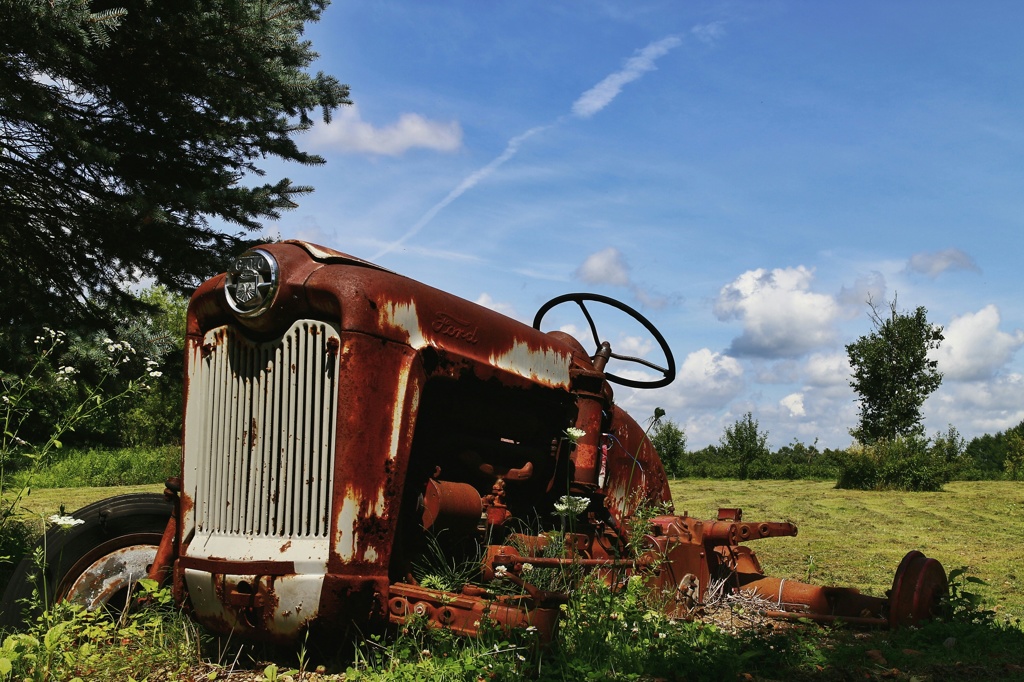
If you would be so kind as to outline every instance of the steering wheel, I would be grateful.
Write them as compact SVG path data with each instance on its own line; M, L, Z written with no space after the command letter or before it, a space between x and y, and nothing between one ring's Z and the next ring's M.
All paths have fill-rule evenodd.
M535 329L540 330L540 324L545 314L557 305L568 302L575 302L580 308L588 323L597 348L596 358L603 346L607 346L606 356L623 361L639 364L661 373L662 378L644 381L625 378L606 372L605 377L610 382L634 388L656 388L666 386L674 380L676 373L676 367L673 355L665 338L653 324L635 309L615 299L602 295L590 293L570 293L552 299L542 305L536 314L533 323ZM641 324L657 341L667 361L667 367L660 366L641 358L618 354L610 351L610 344L601 341L593 319L584 302L591 301L613 307L623 312Z

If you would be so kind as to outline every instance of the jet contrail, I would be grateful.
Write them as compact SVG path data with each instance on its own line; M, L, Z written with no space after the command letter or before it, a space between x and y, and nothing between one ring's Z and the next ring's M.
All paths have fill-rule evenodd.
M682 42L679 37L671 36L649 44L625 62L623 68L611 74L583 93L572 105L572 114L579 118L589 118L607 106L618 96L623 86L641 77L644 73L655 69L655 61ZM380 250L370 260L376 260L396 249L420 232L438 213L490 175L515 155L524 141L537 134L554 127L566 119L564 115L552 123L534 127L521 134L510 139L501 155L468 176L444 198L432 207L403 235Z

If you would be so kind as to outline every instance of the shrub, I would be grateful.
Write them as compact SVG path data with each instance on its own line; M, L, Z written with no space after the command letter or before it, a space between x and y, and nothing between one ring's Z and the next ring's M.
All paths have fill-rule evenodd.
M864 448L850 448L840 466L840 470L836 487L841 489L876 490L878 478L878 470L877 463L871 451Z
M926 439L916 436L909 436L879 441L871 446L858 449L851 448L841 467L837 488L872 490L933 491L941 490L943 484L949 480L949 465L943 456L945 444L930 445Z

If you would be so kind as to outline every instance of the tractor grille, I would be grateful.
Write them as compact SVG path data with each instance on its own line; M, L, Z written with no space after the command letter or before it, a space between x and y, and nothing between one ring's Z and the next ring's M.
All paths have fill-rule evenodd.
M201 429L194 453L194 503L196 530L200 535L243 536L251 541L260 538L324 538L328 537L336 431L339 332L322 322L300 320L278 339L259 343L249 341L230 325L206 333L199 371L192 374L188 411L202 410Z

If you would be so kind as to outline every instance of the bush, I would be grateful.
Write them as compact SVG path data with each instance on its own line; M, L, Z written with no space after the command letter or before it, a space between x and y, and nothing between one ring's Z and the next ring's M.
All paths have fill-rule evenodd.
M943 455L945 444L941 442L930 446L926 439L913 436L878 441L875 445L858 450L852 448L842 466L836 487L848 489L922 491L939 491L949 479L949 466Z
M836 488L845 489L870 490L876 489L878 478L878 469L876 461L872 453L868 450L851 448L845 460L841 462Z

